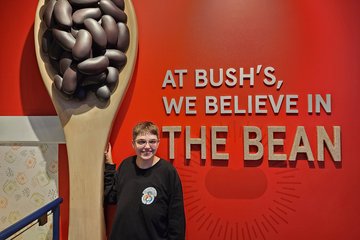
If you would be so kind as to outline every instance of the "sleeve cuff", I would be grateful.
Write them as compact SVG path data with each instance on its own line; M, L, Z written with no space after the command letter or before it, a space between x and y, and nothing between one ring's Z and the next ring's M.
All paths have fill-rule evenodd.
M105 170L112 171L112 170L116 170L116 164L113 164L105 163Z

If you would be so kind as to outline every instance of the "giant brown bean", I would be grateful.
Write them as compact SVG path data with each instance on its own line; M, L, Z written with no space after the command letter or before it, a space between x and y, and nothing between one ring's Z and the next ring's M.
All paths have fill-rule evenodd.
M117 69L113 67L108 67L107 69L108 73L106 77L106 82L110 84L113 84L117 82L119 73L118 69Z
M63 78L61 90L65 92L65 93L70 94L74 93L76 89L77 85L78 76L76 70L71 67L69 67L65 72Z
M50 49L49 47L48 55L50 59L54 60L58 60L64 51L62 47L55 41L54 40L51 44Z
M126 64L127 59L125 54L122 52L118 50L114 49L107 49L104 55L108 57L110 62L110 66L112 66L119 69Z
M117 22L122 22L126 23L127 21L127 15L120 9L110 0L101 0L99 4L99 5L101 9L104 13L113 17L116 21Z
M68 51L71 51L75 44L75 40L76 41L72 34L69 32L68 32L61 30L57 29L53 29L52 32L53 32L53 36L57 41L61 47L64 47L62 48Z
M106 48L107 42L107 38L106 33L99 23L96 20L89 18L85 20L84 23L85 28L89 31L92 36L94 42L100 49L101 50Z
M108 73L106 77L106 81L107 85L109 88L111 92L113 92L117 85L119 76L119 70L113 67L107 67Z
M90 18L98 20L100 19L102 14L100 9L98 8L84 8L82 9L76 10L72 16L72 19L74 23L78 25L82 25L83 24L85 19Z
M117 25L115 21L112 17L108 15L104 15L101 19L101 25L106 33L108 44L109 47L113 47L117 45L118 31L119 31Z
M110 98L111 94L111 92L109 88L105 85L100 87L96 90L96 96L100 97L98 98L105 101L106 101Z
M48 52L53 41L54 41L52 35L51 31L47 29L44 33L42 37L42 49L45 53L49 53Z
M124 10L125 6L124 0L112 0L112 1L116 6L122 10Z
M62 88L63 78L60 76L56 74L54 77L54 81L55 87L59 90L63 89Z
M70 28L72 25L72 8L68 1L66 0L58 0L55 5L54 8L54 12L53 12L56 22L66 29L70 29Z
M79 30L73 28L72 27L70 31L74 38L76 38L79 31Z
M118 23L117 24L118 28L118 32L117 45L116 44L117 49L121 50L122 52L126 52L129 46L130 38L129 34L129 30L127 26L124 23L120 22Z
M72 53L75 60L82 61L85 59L90 57L91 50L92 44L92 37L90 33L86 30L82 29L78 32L77 36L76 41L73 48L72 49Z
M69 0L70 3L75 6L88 7L89 7L93 6L97 4L99 0Z
M71 66L72 62L73 62L72 55L70 52L65 51L61 56L59 62L59 70L62 77L63 75L67 69Z
M91 85L104 83L107 78L107 76L105 72L102 72L102 73L95 75L84 75L81 85L84 86L89 86Z
M44 20L47 27L50 28L53 26L54 22L53 12L55 4L56 4L56 0L50 0L45 7L45 8L43 16L43 20Z
M98 74L99 74L102 72L104 72L109 65L109 61L108 57L104 56L97 56L99 57L91 58L90 58L78 64L78 69L81 73L89 75Z

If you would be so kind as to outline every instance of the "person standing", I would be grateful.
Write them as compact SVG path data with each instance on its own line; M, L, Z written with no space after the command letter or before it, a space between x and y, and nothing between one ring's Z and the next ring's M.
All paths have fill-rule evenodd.
M156 153L160 143L158 126L151 122L140 122L133 129L133 137L132 144L136 155L129 157L122 161L117 170L112 158L111 149L111 144L105 152L104 197L105 201L109 203L116 203L117 207L110 235L110 240L119 240L123 239L128 240L148 240L181 240L185 239L185 233L186 225L184 209L182 185L178 173L171 163L157 156Z

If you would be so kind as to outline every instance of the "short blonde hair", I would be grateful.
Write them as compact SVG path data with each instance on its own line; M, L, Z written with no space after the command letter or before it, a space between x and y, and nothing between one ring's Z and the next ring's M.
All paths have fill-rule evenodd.
M132 134L133 136L133 140L135 140L137 136L147 134L147 133L155 135L159 138L159 130L157 126L152 122L148 121L144 121L139 123L134 126Z

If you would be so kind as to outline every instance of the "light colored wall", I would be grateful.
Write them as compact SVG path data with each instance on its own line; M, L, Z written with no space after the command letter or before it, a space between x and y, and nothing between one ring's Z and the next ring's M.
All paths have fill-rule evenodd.
M10 145L1 143L0 148L0 230L4 229L27 215L43 206L58 197L58 145L54 144L24 145L16 144ZM36 225L16 239L52 239L52 219L50 216L46 225L40 227Z

